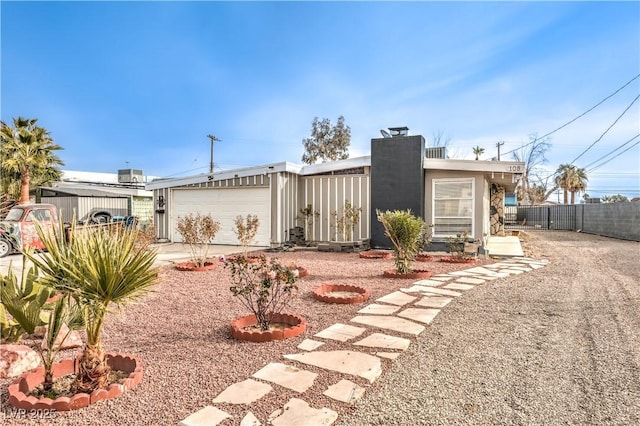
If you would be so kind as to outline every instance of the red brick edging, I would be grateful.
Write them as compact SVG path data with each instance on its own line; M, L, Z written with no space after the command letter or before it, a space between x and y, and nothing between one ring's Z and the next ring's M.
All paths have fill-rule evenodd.
M144 370L142 361L138 357L122 355L106 354L107 363L112 369L131 373L128 377L110 385L107 389L96 389L91 394L83 393L76 394L72 397L60 397L53 400L49 398L37 398L33 396L28 396L29 392L44 381L44 367L39 367L24 374L8 387L9 403L15 408L27 410L44 410L67 411L80 409L99 401L118 397L128 390L135 388L142 380ZM67 359L54 364L52 371L54 379L74 372L74 359Z
M212 261L206 261L203 266L198 266L193 262L184 262L176 264L175 268L180 271L205 271L212 270L216 268L217 263Z
M232 336L238 340L245 340L255 342L265 342L277 340L282 340L298 336L303 333L306 329L307 324L306 319L298 315L286 313L273 314L272 322L277 323L282 323L292 326L283 329L267 330L268 331L256 330L246 330L245 327L258 324L256 318L253 314L235 319L231 324L231 328Z
M452 263L463 264L475 264L478 260L474 258L468 259L452 257L448 256L450 257L441 257L440 260L442 262Z
M351 304L365 302L370 296L370 290L359 286L336 284L325 284L315 288L313 294L316 299L327 303L344 304ZM330 293L333 292L347 292L356 293L358 294L348 297L342 297L332 296L326 293Z

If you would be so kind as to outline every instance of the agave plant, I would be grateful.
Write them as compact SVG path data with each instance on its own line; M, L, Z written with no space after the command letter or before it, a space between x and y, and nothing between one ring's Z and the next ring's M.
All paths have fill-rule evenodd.
M62 297L52 303L46 303L54 291L40 282L38 270L35 266L26 269L27 262L25 261L22 268L21 280L17 279L11 268L6 276L0 278L1 287L0 292L0 323L3 329L3 342L5 338L5 329L9 330L9 336L15 342L25 333L33 336L37 326L47 325L44 345L36 344L32 345L38 350L45 369L43 388L44 392L49 392L53 385L52 367L56 356L71 331L78 329L82 326L82 318L76 304L70 304L70 297ZM68 329L64 336L60 336L63 325L67 325ZM10 313L12 320L8 319L6 313Z
M119 307L136 300L147 293L157 280L157 272L153 266L156 256L156 251L147 249L136 244L138 231L119 227L108 229L86 227L78 230L73 222L69 233L71 237L69 242L65 241L66 230L62 223L51 231L39 228L38 233L47 251L43 256L27 255L42 270L44 282L59 291L70 296L77 305L81 312L87 337L87 342L80 358L73 387L75 391L88 392L106 386L109 367L106 361L106 353L102 345L101 336L105 317L112 306Z

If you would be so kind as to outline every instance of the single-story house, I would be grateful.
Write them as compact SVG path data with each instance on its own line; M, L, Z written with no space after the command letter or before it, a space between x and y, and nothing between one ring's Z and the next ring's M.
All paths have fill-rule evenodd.
M210 214L222 224L214 243L238 245L233 223L236 216L257 215L261 223L254 244L258 246L276 246L288 241L295 227L305 228L306 239L317 242L340 241L344 239L337 222L342 215L345 202L360 210L360 219L353 229L353 240L370 239L372 247L388 247L390 243L376 217L376 210L410 210L430 224L434 224L433 239L436 243L465 230L484 245L490 235L504 235L504 207L505 193L514 192L524 168L524 163L509 161L484 161L448 159L443 148L426 148L423 136L408 136L404 133L397 136L371 139L371 156L366 156L305 166L283 162L173 179L155 180L145 186L154 193L154 221L159 239L180 243L181 237L177 230L177 221L190 213Z

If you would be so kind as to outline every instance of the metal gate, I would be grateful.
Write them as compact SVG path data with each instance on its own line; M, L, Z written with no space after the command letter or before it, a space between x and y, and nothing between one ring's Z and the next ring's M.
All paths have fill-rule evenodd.
M576 230L576 205L555 205L553 206L509 206L505 207L505 229L520 229L524 230L528 229L549 230Z

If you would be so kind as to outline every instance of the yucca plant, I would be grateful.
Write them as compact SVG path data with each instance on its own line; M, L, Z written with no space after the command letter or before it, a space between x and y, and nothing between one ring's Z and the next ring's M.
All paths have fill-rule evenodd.
M411 266L417 255L423 248L424 238L428 228L422 219L411 214L411 210L402 211L398 210L381 212L380 210L376 210L377 219L381 222L385 230L385 234L391 241L393 245L394 260L397 273L403 274L411 272Z
M147 293L157 280L157 271L153 266L156 256L156 251L143 248L136 244L138 231L117 227L110 230L88 227L77 229L74 222L71 226L69 243L65 241L65 228L62 223L51 231L37 229L47 252L41 256L27 255L42 270L44 282L64 294L71 296L81 311L87 337L87 341L79 362L73 387L74 391L89 392L97 388L104 388L107 384L107 375L109 371L101 338L101 334L106 315L112 306L119 307L136 300Z
M44 345L34 343L42 361L45 370L44 375L43 389L44 393L50 392L53 386L52 368L57 354L71 331L81 328L83 324L81 316L76 304L71 304L69 295L51 303L46 303L55 291L40 282L38 270L35 266L25 269L28 262L24 261L20 281L10 268L6 276L0 278L1 287L0 292L0 324L5 330L5 322L9 323L9 330L14 330L14 337L26 333L31 336L35 334L36 327L46 325L47 329ZM59 339L63 325L67 325L68 331ZM9 322L6 316L7 311L13 318Z

